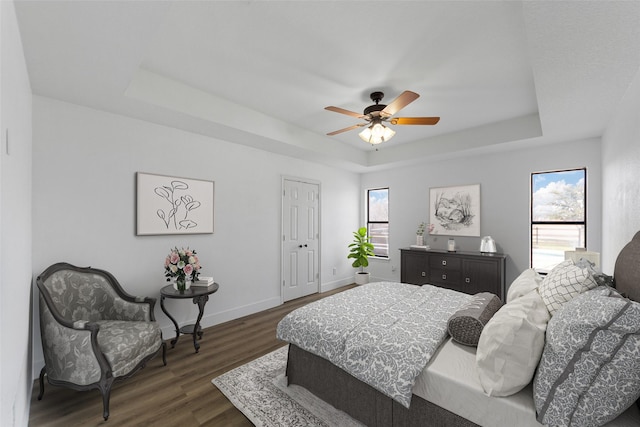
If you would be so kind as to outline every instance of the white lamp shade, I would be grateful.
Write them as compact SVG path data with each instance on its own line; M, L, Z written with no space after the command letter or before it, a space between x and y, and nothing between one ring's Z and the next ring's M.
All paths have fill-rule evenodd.
M390 128L385 126L378 122L366 128L361 132L359 133L359 137L364 141L374 145L387 141L395 135L395 131Z
M565 261L570 259L574 261L574 262L578 262L580 259L584 259L594 264L595 269L599 271L600 269L600 253L598 252L587 251L583 248L577 248L573 251L564 251L565 257Z

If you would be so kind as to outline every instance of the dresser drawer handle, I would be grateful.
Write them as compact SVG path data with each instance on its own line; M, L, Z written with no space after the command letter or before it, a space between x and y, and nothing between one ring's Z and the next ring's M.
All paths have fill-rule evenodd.
M426 273L425 272L421 272L421 276L424 277L426 277Z
M447 261L446 260L442 260L442 265L445 266L447 265Z
M443 280L446 280L447 278L446 274L443 274L442 277Z
M465 283L470 283L470 278L465 278Z

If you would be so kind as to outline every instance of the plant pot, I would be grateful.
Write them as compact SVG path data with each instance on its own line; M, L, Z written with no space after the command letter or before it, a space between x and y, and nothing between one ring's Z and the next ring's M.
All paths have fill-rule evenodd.
M361 285L369 283L369 273L367 272L357 272L355 275L355 282L357 285Z

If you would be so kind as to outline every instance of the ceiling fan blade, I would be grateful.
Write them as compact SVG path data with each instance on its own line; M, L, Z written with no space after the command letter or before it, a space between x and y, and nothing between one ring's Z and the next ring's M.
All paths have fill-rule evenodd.
M338 107L332 106L327 106L329 107L325 107L325 110L331 111L347 115L358 118L363 118L364 116L363 114L355 112Z
M405 91L384 108L380 113L381 116L389 117L394 115L403 108L412 102L416 100L419 96L417 93L409 91Z
M389 123L393 125L434 125L438 123L441 117L398 117L390 120Z
M352 130L356 128L361 127L368 125L368 123L363 123L355 125L345 128L335 131L326 134L329 136L332 136L338 134Z

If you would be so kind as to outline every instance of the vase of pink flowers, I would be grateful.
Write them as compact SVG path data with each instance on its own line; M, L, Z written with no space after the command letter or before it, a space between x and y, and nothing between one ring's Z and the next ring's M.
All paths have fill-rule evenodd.
M174 288L182 293L190 287L191 282L197 280L201 266L195 250L191 250L188 248L175 248L171 249L165 260L164 266L165 268L165 276L169 282L173 281Z

